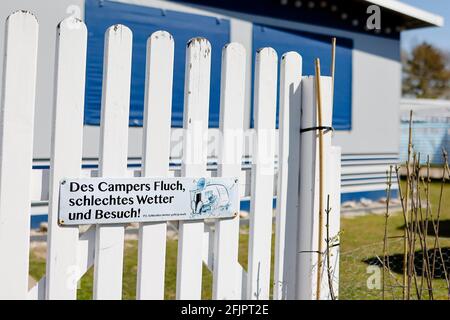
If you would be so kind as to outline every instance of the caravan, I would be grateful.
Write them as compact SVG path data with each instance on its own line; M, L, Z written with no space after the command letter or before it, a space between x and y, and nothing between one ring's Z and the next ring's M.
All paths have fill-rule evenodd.
M191 193L191 206L193 214L208 214L210 215L218 211L227 210L230 205L230 200L228 191L226 186L219 184L211 184L207 183L205 179L203 178L198 181L196 189L190 191Z

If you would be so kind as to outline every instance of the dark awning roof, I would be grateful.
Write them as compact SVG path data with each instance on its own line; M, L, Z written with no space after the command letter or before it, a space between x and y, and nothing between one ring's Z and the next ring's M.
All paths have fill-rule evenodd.
M394 0L363 0L370 4L374 4L379 6L393 15L398 16L400 20L397 22L405 29L410 29L433 26L440 27L444 26L444 21L443 17L418 8L404 3L400 1Z
M318 25L351 31L371 34L399 39L401 31L431 26L438 27L443 26L445 20L440 16L415 7L396 0L171 0L177 2L187 2L195 6L213 8L220 8L218 12L223 13L245 19L248 14L280 19L309 24ZM371 14L368 8L372 5L378 5L381 10L381 29L369 30L366 23Z

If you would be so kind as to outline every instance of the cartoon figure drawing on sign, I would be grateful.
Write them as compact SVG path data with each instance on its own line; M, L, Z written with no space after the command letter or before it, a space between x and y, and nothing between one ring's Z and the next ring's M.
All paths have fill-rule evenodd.
M220 211L228 210L230 206L230 199L227 187L223 184L209 183L208 184L205 178L200 178L197 183L196 189L190 191L191 195L191 206L193 215L211 215Z

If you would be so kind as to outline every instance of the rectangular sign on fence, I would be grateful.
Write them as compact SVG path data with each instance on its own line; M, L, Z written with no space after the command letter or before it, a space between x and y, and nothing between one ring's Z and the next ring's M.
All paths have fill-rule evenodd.
M59 225L104 224L180 220L190 220L210 218L222 218L233 217L239 213L239 205L238 178L92 178L66 179L60 182L59 215Z

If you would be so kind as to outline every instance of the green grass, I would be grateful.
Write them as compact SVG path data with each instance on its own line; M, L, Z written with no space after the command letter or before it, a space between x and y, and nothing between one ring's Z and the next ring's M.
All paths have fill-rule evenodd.
M340 299L381 299L381 290L367 288L367 282L372 273L368 273L368 263L364 261L378 256L383 258L383 243L385 219L383 215L368 215L358 217L341 219L341 248ZM400 259L403 252L403 239L394 237L403 237L404 223L403 215L397 212L392 214L388 220L388 236L392 238L388 240L388 255L393 259ZM444 189L441 213L440 243L442 248L450 248L450 234L447 229L450 224L450 184L446 183ZM402 288L387 289L402 283L401 269L386 277L386 299L400 299ZM435 182L431 185L430 198L432 213L436 215L441 187L441 183ZM432 282L437 298L445 298L447 293L445 280L437 279ZM430 248L434 242L434 237L429 236L427 242ZM417 243L417 251L420 245ZM450 263L447 255L447 262ZM448 249L444 252L448 254Z
M138 245L137 240L127 240L125 248L124 261L123 284L123 299L135 299L136 288L137 255ZM167 240L166 259L165 286L165 299L175 299L176 277L176 270L177 240ZM83 300L88 300L92 299L93 285L93 267L82 277L77 294L77 298ZM32 251L30 257L30 275L36 279L40 279L45 273L45 260L36 256ZM203 282L202 299L211 299L212 283L212 276L208 269L204 266L203 271Z
M341 219L341 253L340 276L340 299L381 299L381 291L376 289L368 289L367 282L371 274L367 273L368 264L364 261L377 256L383 256L382 243L384 232L384 215L367 215L359 217ZM125 248L123 283L123 299L134 299L136 287L137 251L137 240L127 240ZM168 240L166 252L165 299L175 299L177 240ZM93 279L93 272L92 268L82 278L78 292L78 299L92 299ZM36 279L40 279L45 273L45 260L30 252L30 275ZM389 219L389 228L388 232L390 237L401 236L403 232L403 218L401 214L395 212ZM450 185L446 183L441 216L442 224L448 226L450 222ZM247 265L248 228L243 228L240 236L239 261L246 269ZM202 299L211 299L212 285L212 276L208 269L203 267L203 280ZM432 183L431 201L433 212L436 212L440 189L440 183ZM402 254L402 239L391 239L389 247L389 255ZM445 297L445 284L443 280L434 280L433 284L440 299ZM441 247L450 247L450 233L442 233L441 242ZM399 298L399 289L396 289L395 294L386 294L386 298ZM392 277L400 282L401 278L399 273L395 273ZM429 237L431 245L432 237Z
M135 299L136 287L137 255L138 245L137 240L127 240L125 246L123 281L123 299ZM165 299L175 299L176 287L177 246L178 244L177 240L173 240L167 239L166 256L165 289ZM93 283L93 267L82 277L77 294L77 298L85 300L92 299ZM30 258L30 275L35 279L40 279L45 273L45 259L38 256L31 251ZM241 231L239 242L239 261L244 268L247 268L248 227L243 227ZM211 299L212 293L212 274L204 265L202 275L203 275L202 284L202 299ZM272 253L272 262L273 260L273 251ZM273 277L273 270L271 277Z

